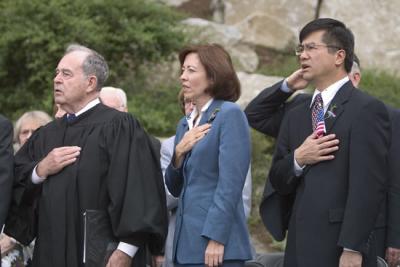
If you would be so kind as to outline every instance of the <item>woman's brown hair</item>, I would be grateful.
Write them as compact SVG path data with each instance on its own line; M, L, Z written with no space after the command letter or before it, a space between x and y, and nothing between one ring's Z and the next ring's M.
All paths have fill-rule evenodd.
M208 79L210 80L210 85L206 92L210 94L213 98L218 99L235 102L239 99L241 92L240 83L235 71L229 54L223 47L217 44L206 44L202 45L194 45L184 48L179 54L180 65L183 66L185 59L187 55L193 53L197 54L201 63L204 67L206 71Z

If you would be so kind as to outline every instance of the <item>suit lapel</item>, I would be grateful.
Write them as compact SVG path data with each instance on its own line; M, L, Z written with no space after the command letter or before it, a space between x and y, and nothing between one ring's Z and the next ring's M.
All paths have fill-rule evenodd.
M300 145L312 132L312 125L311 114L310 103L312 98L310 96L310 100L304 101L301 112L299 112L299 116L298 121L299 119L298 131L301 131L301 134L297 136L299 136L301 142Z
M354 88L351 83L349 80L348 82L343 85L336 94L332 100L324 116L327 135L331 130L332 129L336 122L342 114L345 108L345 104L348 100L351 95L352 91Z

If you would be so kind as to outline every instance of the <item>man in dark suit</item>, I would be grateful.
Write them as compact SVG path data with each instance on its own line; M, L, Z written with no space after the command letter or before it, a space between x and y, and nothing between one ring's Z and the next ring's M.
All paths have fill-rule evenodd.
M277 222L285 224L289 231L285 259L285 266L367 266L376 266L376 254L373 230L380 206L385 194L387 151L389 140L389 124L387 111L381 102L364 94L353 87L347 76L352 66L354 41L353 36L343 23L330 19L318 19L307 24L300 33L300 45L297 50L301 66L302 79L296 81L296 86L304 88L309 82L316 88L313 97L305 97L304 101L289 111L282 124L270 173L270 180L279 197L286 200L284 208L290 212L275 218ZM313 131L311 116L324 118L315 122L319 130ZM294 80L287 80L287 87L293 88Z
M11 195L13 175L13 150L12 146L13 134L13 130L12 125L7 119L0 115L0 178L0 227L4 224L8 209Z
M400 214L398 211L400 208L400 163L400 153L397 152L400 147L400 141L397 137L400 132L400 110L387 106L388 111L390 116L392 135L391 145L389 151L389 191L387 197L387 210L381 209L381 213L377 222L375 232L378 247L377 252L379 256L386 259L390 267L394 267L400 264ZM247 106L245 111L251 126L255 129L263 133L273 137L277 137L281 122L285 114L291 109L310 97L306 94L298 94L288 101L295 91L303 88L294 87L293 90L283 91L289 89L283 87L282 81L270 87L265 89ZM267 188L260 206L260 214L270 231L271 226L268 220L270 217L268 213L270 211L269 207L277 197L275 192ZM361 66L358 59L354 54L354 61L351 71L348 75L354 86L358 87L361 77ZM289 76L286 80L302 80L301 69ZM282 236L277 238L282 240Z
M0 228L2 229L7 213L9 206L11 196L13 176L13 150L12 146L13 134L13 128L11 123L7 119L0 115ZM0 255L1 253L1 247L0 249ZM1 261L0 264L1 267Z

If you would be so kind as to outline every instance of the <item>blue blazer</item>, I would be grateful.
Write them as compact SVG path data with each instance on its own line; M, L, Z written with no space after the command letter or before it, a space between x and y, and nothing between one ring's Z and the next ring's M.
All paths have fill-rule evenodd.
M181 264L204 264L204 254L209 238L224 244L224 260L246 260L251 258L251 251L242 198L242 192L251 157L251 146L248 122L243 112L235 103L219 100L214 100L201 118L199 125L211 122L211 129L204 138L199 141L186 155L182 166L176 170L171 163L166 171L166 183L169 190L174 196L179 196L174 243L174 260ZM175 146L189 129L186 118L181 118L177 128Z

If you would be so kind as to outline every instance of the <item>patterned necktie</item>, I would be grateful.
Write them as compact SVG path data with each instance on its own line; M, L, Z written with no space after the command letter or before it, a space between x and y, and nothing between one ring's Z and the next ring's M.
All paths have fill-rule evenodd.
M324 118L323 100L320 92L315 97L314 102L312 106L312 122L313 132L316 132L318 137L321 136L326 133Z

